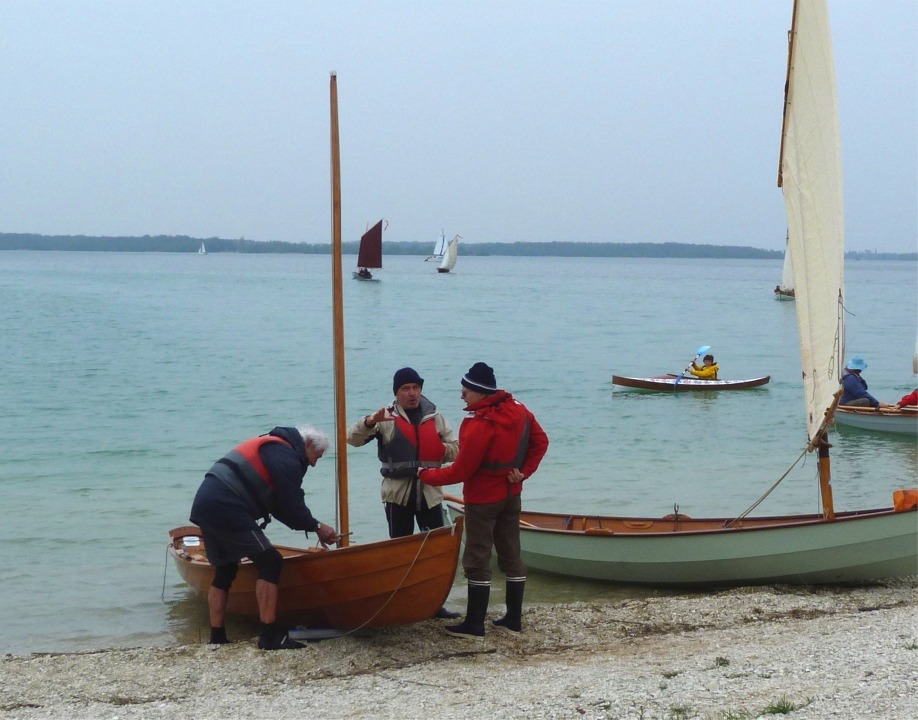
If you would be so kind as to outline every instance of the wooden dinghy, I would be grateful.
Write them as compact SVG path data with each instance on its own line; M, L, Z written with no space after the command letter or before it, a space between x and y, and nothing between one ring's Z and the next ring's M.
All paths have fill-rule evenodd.
M336 505L340 513L338 548L326 550L276 546L283 559L278 594L277 618L283 623L342 629L399 625L430 619L444 603L455 579L463 523L412 535L352 547L350 543L346 431L346 406L343 307L343 268L341 234L341 196L336 74L330 76L332 175L332 252L333 367L335 390L336 460ZM215 571L208 562L203 538L198 527L186 526L171 529L168 549L183 580L198 594L207 596ZM258 605L255 593L257 569L248 559L242 561L228 595L227 613L258 617ZM379 223L372 232L382 235Z
M903 488L893 491L893 507L835 512L832 484L845 479L832 474L828 429L840 400L845 336L843 198L837 96L826 0L794 0L789 42L778 185L783 189L788 220L788 247L793 263L807 437L805 452L816 453L821 513L751 518L750 513L776 485L736 517L694 519L678 513L661 518L604 517L587 513L567 514L524 512L521 517L521 554L529 568L565 575L628 583L689 586L731 586L780 583L811 584L866 582L918 574L918 509L914 501L914 473L903 473L902 478L879 476L874 480ZM447 510L457 518L463 508L451 502ZM695 381L684 379L678 385L697 389Z
M763 386L770 382L770 376L766 376L739 380L703 380L689 376L682 376L675 374L666 374L654 376L633 377L613 375L613 385L647 391L665 391L669 392L739 390Z
M454 581L462 532L462 518L456 524L410 536L332 550L275 546L284 558L278 595L278 619L284 623L346 630L361 627L380 627L406 624L430 619L445 602ZM171 530L168 548L181 577L194 591L206 597L215 569L208 563L203 537L196 526L183 526ZM255 595L256 567L248 558L241 563L228 597L227 613L258 618L258 606Z
M528 568L558 575L648 586L697 587L727 587L767 584L830 584L864 582L888 577L918 574L915 543L918 510L898 512L889 508L836 513L831 522L822 514L741 518L692 518L679 514L658 518L573 515L525 511L521 514L521 554ZM449 517L459 519L465 509L459 500L451 499L446 504Z
M877 409L853 406L839 406L836 411L835 422L839 425L886 433L909 435L918 440L918 407L912 406L901 408L881 408Z

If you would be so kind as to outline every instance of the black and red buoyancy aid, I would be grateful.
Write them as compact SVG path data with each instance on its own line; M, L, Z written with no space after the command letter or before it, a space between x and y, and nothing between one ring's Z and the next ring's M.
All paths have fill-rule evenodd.
M401 415L396 415L394 419L395 428L389 443L378 443L378 456L381 463L381 473L384 477L414 479L419 468L435 468L441 466L446 449L438 431L434 415L427 416L419 425L415 425Z
M269 472L259 454L260 449L267 444L278 442L288 444L283 438L267 435L249 439L241 443L214 464L209 472L217 477L247 503L254 517L266 517L271 514L273 507L273 482Z

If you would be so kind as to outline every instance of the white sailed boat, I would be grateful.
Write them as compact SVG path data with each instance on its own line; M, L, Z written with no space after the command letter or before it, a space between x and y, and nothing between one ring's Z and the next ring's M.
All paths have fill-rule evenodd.
M425 258L425 262L433 260L436 261L441 261L443 260L447 244L444 231L442 229L440 235L435 243L434 250L432 254Z
M203 240L197 253L202 255L207 253L206 249Z
M794 300L795 295L792 264L789 250L786 245L783 264L781 283L775 288L774 292L776 300L790 301Z
M690 518L677 512L665 517L606 517L591 512L562 514L524 511L521 516L522 557L530 569L565 575L637 584L712 587L779 583L824 584L860 582L918 574L918 508L913 501L900 502L899 497L914 497L914 475L876 478L891 486L891 507L835 511L831 486L847 482L845 477L832 477L827 430L841 393L840 381L844 352L844 241L841 159L834 66L826 0L795 0L789 43L786 92L778 184L783 188L794 277L808 439L805 450L817 452L821 508L808 514L757 517L750 514L765 495L737 516ZM453 518L462 513L462 503L451 502L446 507Z
M449 242L446 247L445 251L438 269L438 273L449 273L455 266L458 255L458 247L461 237L457 234Z

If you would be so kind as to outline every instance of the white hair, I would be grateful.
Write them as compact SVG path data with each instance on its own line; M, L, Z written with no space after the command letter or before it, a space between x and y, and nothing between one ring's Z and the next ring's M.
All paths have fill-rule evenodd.
M330 443L328 435L314 427L310 425L299 425L295 427L305 442L310 444L314 450L324 453L328 448Z

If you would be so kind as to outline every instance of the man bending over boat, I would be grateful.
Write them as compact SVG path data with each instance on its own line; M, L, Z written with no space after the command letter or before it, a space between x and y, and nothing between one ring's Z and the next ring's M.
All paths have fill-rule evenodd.
M714 360L713 354L706 354L703 358L703 365L699 367L693 359L689 372L694 376L703 380L716 380L719 369L718 365Z
M278 588L282 567L282 557L263 532L272 515L292 529L316 533L323 547L338 540L335 528L317 521L305 504L302 482L308 468L315 466L330 444L327 435L313 427L305 425L296 427L276 427L268 434L246 440L216 462L207 473L197 492L192 506L190 520L201 528L209 563L215 567L215 576L208 594L212 644L229 643L225 630L225 613L229 591L242 558L249 557L258 569L255 592L259 608L260 624L258 648L268 650L303 648L303 644L293 640L276 623Z
M446 628L447 633L457 637L472 638L485 636L484 623L490 596L492 547L497 552L499 569L506 575L506 615L492 622L495 626L520 633L526 568L520 556L520 521L522 482L536 471L548 448L548 437L532 413L506 391L497 389L493 369L481 361L473 365L461 381L461 395L469 414L462 422L459 433L459 451L452 465L443 468L419 470L421 481L434 487L463 482L466 537L462 563L468 586L467 612L464 622Z

